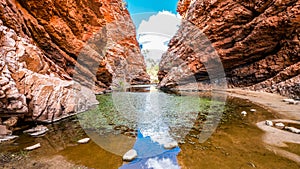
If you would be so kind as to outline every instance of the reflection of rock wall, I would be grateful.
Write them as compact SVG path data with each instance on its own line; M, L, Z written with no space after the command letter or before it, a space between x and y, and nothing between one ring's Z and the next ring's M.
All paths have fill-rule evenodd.
M262 1L258 0L249 2L228 0L222 1L197 0L192 2L188 0L180 0L178 4L178 11L184 18L187 22L182 24L180 29L170 42L168 51L163 57L162 63L171 63L168 65L164 64L160 64L160 68L159 77L161 81L160 85L166 87L172 87L178 79L173 79L175 74L181 74L181 80L194 75L198 81L204 81L208 80L207 69L201 60L207 60L213 51L210 47L206 46L208 43L199 44L199 48L203 48L202 55L183 43L188 44L190 39L185 38L187 35L192 34L195 27L204 33L218 53L223 64L228 81L231 87L248 87L249 89L266 91L279 93L286 96L299 97L300 71L300 59L299 55L300 51L299 35L300 17L300 2L296 0L280 1ZM185 64L192 74L184 74L185 70L172 69ZM178 59L178 62L173 61Z
M123 6L122 1L106 0L108 1L86 0L76 1L72 0L64 1L53 0L39 1L34 0L10 1L0 1L0 26L1 52L0 99L0 117L13 115L34 117L40 120L55 120L74 112L86 110L90 104L97 103L91 91L102 91L109 87L115 77L124 76L128 82L133 84L150 82L145 70L144 61L135 38L135 31L128 12ZM82 84L73 83L72 78ZM123 65L119 64L121 59ZM122 70L125 66L126 71Z

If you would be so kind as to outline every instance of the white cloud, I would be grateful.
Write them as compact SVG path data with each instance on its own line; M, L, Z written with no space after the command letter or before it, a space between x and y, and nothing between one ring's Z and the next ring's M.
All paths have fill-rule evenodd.
M179 25L180 25L181 19L180 15L176 15L168 11L161 11L156 14L151 16L148 21L143 20L139 26L137 30L138 35L139 34L147 32L152 32L159 33L167 35L171 37L175 34L177 30Z
M144 20L142 21L137 30L138 38L139 43L142 44L142 49L143 51L147 51L147 58L151 58L155 60L160 60L161 56L168 48L167 44L168 44L169 40L174 36L178 29L181 22L181 17L168 11L161 11L149 17L148 21Z
M148 168L159 169L179 169L181 168L177 165L173 164L173 162L168 158L164 158L160 160L157 158L150 158L146 163Z

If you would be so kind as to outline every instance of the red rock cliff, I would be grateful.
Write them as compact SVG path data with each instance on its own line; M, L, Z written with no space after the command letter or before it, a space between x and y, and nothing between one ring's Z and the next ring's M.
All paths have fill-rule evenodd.
M114 80L117 84L121 80L131 84L149 83L149 78L145 70L145 64L136 40L135 29L128 12L121 0L107 0L103 1L93 0L46 0L42 1L32 0L1 0L0 5L0 38L1 42L0 51L1 60L0 79L0 117L8 117L12 115L23 117L30 117L44 121L50 121L62 118L76 112L86 110L92 105L97 103L92 91L102 91L110 86Z
M183 16L183 23L175 36L170 42L168 51L163 57L160 66L159 76L160 82L160 87L172 88L177 85L177 81L183 81L191 76L195 77L200 82L206 83L209 79L204 62L208 62L215 49L223 65L229 87L243 87L254 90L258 90L278 93L282 95L296 98L300 98L300 45L299 41L300 35L300 1L296 0L269 0L265 1L259 0L250 1L216 0L179 0L177 11ZM203 41L197 39L193 39L195 31L202 32L206 36ZM197 47L201 49L197 51L187 44L192 44L192 41L201 41Z

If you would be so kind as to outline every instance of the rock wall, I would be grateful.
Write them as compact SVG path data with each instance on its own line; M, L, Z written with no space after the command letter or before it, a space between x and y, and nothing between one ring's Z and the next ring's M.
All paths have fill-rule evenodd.
M34 0L5 0L0 2L0 54L1 58L0 83L0 117L18 116L23 118L27 117L43 121L53 121L87 109L97 103L93 92L100 92L110 87L115 78L131 84L149 83L149 79L146 70L144 61L135 38L135 28L122 0L108 0L104 1L92 0L69 0L65 1L55 0L38 1Z
M186 79L192 76L199 82L207 83L210 79L205 62L209 62L213 55L212 53L216 51L223 65L229 87L241 87L249 89L278 93L289 97L300 98L300 45L299 41L300 35L300 2L297 0L272 0L264 1L260 0L248 1L236 0L238 1L226 0L221 1L201 0L179 0L177 10L183 17L184 21L177 33L170 42L168 51L164 55L161 62L159 71L160 87L171 88L177 85L176 82ZM186 37L194 37L195 31L203 33L206 37L201 40ZM193 41L201 41L196 45L202 50L197 50L186 44L193 44Z

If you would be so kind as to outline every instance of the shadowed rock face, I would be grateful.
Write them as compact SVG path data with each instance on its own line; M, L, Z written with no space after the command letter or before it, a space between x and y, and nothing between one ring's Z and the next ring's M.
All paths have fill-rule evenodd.
M191 77L196 78L198 82L208 83L210 77L206 70L214 67L205 66L214 55L212 53L216 51L220 58L225 72L229 87L243 87L254 90L258 90L278 93L288 97L300 98L300 45L299 41L300 31L300 2L296 0L289 0L283 1L277 0L263 1L259 0L255 1L239 1L226 0L222 1L198 0L193 1L187 0L179 0L177 11L182 15L185 20L177 33L169 43L169 48L162 58L159 71L160 87L172 88L180 82ZM199 36L195 36L196 32L201 32L206 36L203 40L199 40ZM192 41L199 41L194 47L186 44L196 44ZM193 39L193 37L198 37L198 39Z
M56 120L74 113L85 110L97 102L93 93L105 90L111 86L113 82L125 81L130 84L138 84L149 83L149 77L146 72L145 64L135 37L135 29L128 12L121 0L107 0L103 1L93 0L70 0L66 1L54 0L37 1L37 0L8 1L0 1L0 52L1 56L0 85L0 117L8 117L14 115L24 117L31 117L43 121L49 121Z

